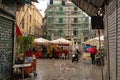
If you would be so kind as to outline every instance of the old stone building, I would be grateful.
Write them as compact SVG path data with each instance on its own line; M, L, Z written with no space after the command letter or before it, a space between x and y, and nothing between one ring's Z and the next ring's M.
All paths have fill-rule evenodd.
M28 36L32 35L33 36L38 37L42 36L43 31L42 33L43 29L42 31L42 18L43 18L41 14L34 4L30 5L26 5L28 4L25 5L22 7L21 8L18 12L17 10L16 17L17 21L16 19L18 26L19 26L21 31L24 36Z

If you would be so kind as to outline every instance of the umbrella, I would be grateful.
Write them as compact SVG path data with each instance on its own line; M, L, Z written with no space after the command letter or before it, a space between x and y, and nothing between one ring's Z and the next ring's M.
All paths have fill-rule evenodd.
M85 44L89 44L93 46L98 46L99 48L99 37L95 37L97 38L93 38L88 40L83 43ZM104 44L104 36L100 36L101 46L105 45Z
M68 40L63 38L58 38L60 39L52 40L51 43L58 44L71 44L71 41Z
M92 54L96 54L97 53L97 49L94 47L90 47L89 49L88 47L88 52Z
M35 41L37 43L49 43L49 40L42 38L36 38Z

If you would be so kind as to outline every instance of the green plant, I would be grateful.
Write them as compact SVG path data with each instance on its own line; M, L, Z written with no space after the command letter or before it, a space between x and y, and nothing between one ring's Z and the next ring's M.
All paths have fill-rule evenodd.
M27 46L28 47L33 47L34 45L34 37L30 36L25 37L27 36L18 36L17 39L17 45L18 49L17 49L19 53L24 53Z

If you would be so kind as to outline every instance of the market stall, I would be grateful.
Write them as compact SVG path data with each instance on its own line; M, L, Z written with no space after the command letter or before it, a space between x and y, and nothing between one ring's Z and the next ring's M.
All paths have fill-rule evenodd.
M49 43L54 44L56 44L57 45L59 49L57 49L56 54L58 56L60 57L58 58L69 58L69 56L70 48L69 48L71 44L71 41L68 40L63 38L58 38L60 39L53 40Z
M84 42L84 44L88 44L92 46L97 46L98 49L99 47L99 37L95 37L95 38L90 39ZM100 36L101 46L104 46L104 36Z
M34 40L36 44L37 43L46 44L50 42L50 41L41 37L42 38L37 38Z

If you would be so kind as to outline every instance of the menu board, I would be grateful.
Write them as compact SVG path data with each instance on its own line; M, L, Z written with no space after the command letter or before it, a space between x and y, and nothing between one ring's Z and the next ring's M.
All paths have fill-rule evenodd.
M0 17L0 80L2 79L6 76L7 76L11 75L12 69L12 62L13 58L12 60L13 56L13 35L12 37L13 29L13 21L7 19L2 17Z

